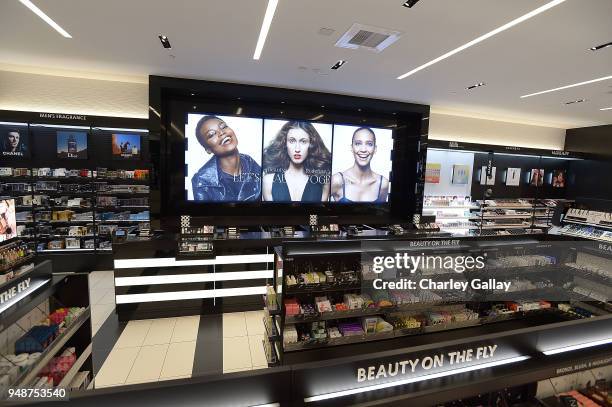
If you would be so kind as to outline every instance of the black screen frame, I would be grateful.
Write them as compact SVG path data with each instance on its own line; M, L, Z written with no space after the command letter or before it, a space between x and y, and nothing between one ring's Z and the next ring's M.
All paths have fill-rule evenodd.
M210 218L216 224L249 224L245 218L251 217L258 225L291 224L297 219L306 220L309 214L331 217L342 217L342 223L385 223L410 220L415 213L420 213L423 187L424 166L426 151L420 147L427 140L429 111L430 106L316 92L217 82L150 76L149 134L152 140L159 139L160 156L152 154L153 164L160 176L159 184L152 188L159 188L161 226L170 230L177 229L179 215L187 215ZM343 205L333 202L309 203L296 202L272 204L268 202L228 203L191 202L186 200L184 186L184 124L188 113L213 112L222 115L235 115L240 107L241 116L283 120L294 119L341 125L366 126L394 129L394 154L390 196L387 203L360 203Z

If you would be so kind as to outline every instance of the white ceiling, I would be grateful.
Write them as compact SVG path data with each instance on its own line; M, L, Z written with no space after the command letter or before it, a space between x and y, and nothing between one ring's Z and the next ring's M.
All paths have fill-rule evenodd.
M281 0L260 61L254 61L252 57L268 0L33 0L36 4L72 35L72 39L64 39L17 0L0 0L0 63L135 76L154 74L299 88L430 104L438 111L476 114L482 117L505 118L562 127L574 127L612 123L612 112L598 109L612 106L612 80L520 100L521 95L606 76L612 75L612 47L596 52L587 50L592 46L612 41L612 0L570 0L511 29L403 80L396 77L544 4L550 0L421 0L412 10L402 7L403 0ZM334 43L355 22L403 31L401 39L381 53L335 48ZM162 48L157 36L160 32L167 35L173 47L170 51ZM329 69L340 58L349 62L336 72ZM337 30L330 37L317 33L322 26ZM464 87L483 81L488 85L469 92ZM563 102L586 98L586 103L567 105Z

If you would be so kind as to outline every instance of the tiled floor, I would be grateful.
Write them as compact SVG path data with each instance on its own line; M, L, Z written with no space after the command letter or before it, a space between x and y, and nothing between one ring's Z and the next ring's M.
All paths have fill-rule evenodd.
M126 326L95 379L95 387L97 388L127 384L131 384L187 377L191 377L200 316L190 316L186 317L131 321Z
M94 335L98 331L100 327L113 311L115 307L114 284L113 271L96 271L89 274L90 305L91 305L92 332Z
M199 337L200 323L208 324L209 319L198 316L129 321L114 344L110 343L106 348L108 356L104 360L95 379L96 388L191 377L193 373L196 348L198 340L206 342L211 338ZM224 373L266 368L267 364L262 343L265 332L263 321L263 310L222 314L222 338L216 339L217 351L223 355L222 365L217 368ZM92 329L94 336L109 317L114 318L114 284L112 271L98 271L90 274L90 298L92 313ZM201 345L200 349L210 349L210 347Z
M228 313L223 314L223 373L227 373L254 369L267 368L267 364L262 343L265 331L263 323L263 311L252 311L248 312Z

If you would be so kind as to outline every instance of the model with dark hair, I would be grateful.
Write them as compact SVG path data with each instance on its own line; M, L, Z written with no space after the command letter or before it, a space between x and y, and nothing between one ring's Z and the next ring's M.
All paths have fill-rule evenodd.
M290 121L285 123L270 144L265 148L263 166L265 174L263 178L263 199L267 201L288 202L317 202L328 201L329 193L331 166L331 155L317 131L311 123L303 121Z
M239 153L238 148L238 139L232 128L228 126L226 122L217 116L204 116L197 122L195 133L196 137L207 153L213 155L198 171L192 178L194 201L221 202L258 201L261 195L261 168L253 158L248 155Z
M376 141L376 135L372 129L365 127L360 127L352 135L351 149L354 159L354 163L352 167L344 171L340 171L332 176L331 187L331 193L333 200L340 203L363 202L387 202L389 186L389 180L382 175L378 174L371 169L371 161L377 150Z
M17 156L21 157L25 155L27 148L24 141L21 136L19 130L15 129L9 129L7 133L3 136L2 141L2 154L6 156Z

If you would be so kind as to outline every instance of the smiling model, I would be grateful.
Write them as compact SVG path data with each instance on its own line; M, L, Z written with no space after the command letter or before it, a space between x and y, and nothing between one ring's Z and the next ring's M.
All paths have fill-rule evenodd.
M198 171L192 178L193 193L195 201L222 202L255 201L260 200L261 190L261 168L253 158L248 155L238 153L238 139L232 128L223 120L215 116L204 116L199 121L195 129L196 137L207 153L214 155Z
M376 141L376 135L372 129L365 127L361 127L354 132L352 138L351 148L354 158L354 165L345 171L341 171L333 175L332 180L332 197L335 201L340 203L363 202L386 202L389 188L389 180L382 175L378 174L371 169L371 161L377 150Z

